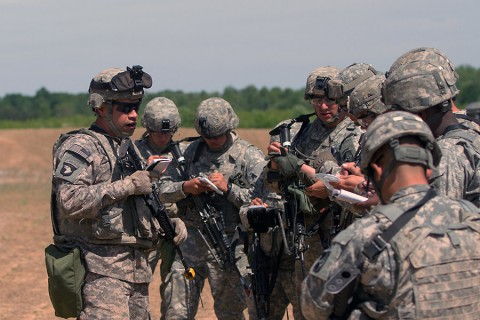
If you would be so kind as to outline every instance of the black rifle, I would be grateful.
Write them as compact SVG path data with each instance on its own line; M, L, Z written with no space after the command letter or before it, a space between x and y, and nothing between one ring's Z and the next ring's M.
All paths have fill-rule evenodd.
M154 183L152 186L152 192L144 196L145 201L152 214L158 221L164 233L165 238L175 249L185 269L184 276L187 280L193 280L195 276L195 272L193 268L188 265L179 246L174 243L175 231L174 227L166 211L164 206L161 202L158 195L158 186ZM130 157L133 163L133 167L137 170L143 170L144 168L143 163L135 151L134 147L130 139L123 139L120 149L120 153Z
M304 242L306 234L305 229L305 225L303 213L298 210L297 198L288 191L289 186L293 186L295 188L301 188L298 178L290 179L280 178L280 182L283 187L285 201L284 206L288 233L292 240L293 247L289 247L285 238L284 239L284 243L285 253L289 255L293 254L295 258L300 260L303 275L305 278L306 274L304 260L304 253L307 249ZM296 122L303 122L302 127L297 135L298 136L302 130L308 124L309 118L312 114L306 114L293 119L288 123L284 123L278 126L269 132L270 135L279 135L282 146L288 149L290 153L295 153L290 146L292 146L290 130L292 125Z
M253 273L252 278L252 285L255 308L256 310L258 319L263 320L268 318L270 306L270 298L271 290L270 286L269 275L271 272L271 263L269 257L262 251L260 244L260 238L258 233L254 233L254 238L253 247L252 268Z
M268 319L270 306L270 298L278 273L278 266L282 252L282 248L275 259L266 255L262 249L260 243L260 234L268 232L268 230L279 226L279 219L281 219L279 210L272 208L267 208L261 205L259 206L250 206L247 212L247 216L250 226L253 230L253 240L251 262L251 268L253 272L252 279L252 288L255 308L259 319Z
M199 233L215 259L222 269L231 268L238 276L246 294L250 295L250 287L242 276L236 264L235 254L231 244L221 224L217 219L221 216L216 209L211 203L211 198L205 194L200 195L190 195L203 224L206 238L199 229ZM184 179L191 179L185 167L185 159L180 149L178 141L171 141L169 147L172 154L178 165L179 170Z

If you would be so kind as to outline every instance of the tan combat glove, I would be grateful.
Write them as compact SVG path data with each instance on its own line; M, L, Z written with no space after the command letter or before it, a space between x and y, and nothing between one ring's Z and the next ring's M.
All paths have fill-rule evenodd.
M124 179L130 182L130 195L139 195L148 194L152 192L152 177L149 171L139 170Z
M179 218L171 218L171 221L174 226L175 230L175 236L173 239L174 244L178 246L179 245L185 241L188 235L187 229L183 221Z

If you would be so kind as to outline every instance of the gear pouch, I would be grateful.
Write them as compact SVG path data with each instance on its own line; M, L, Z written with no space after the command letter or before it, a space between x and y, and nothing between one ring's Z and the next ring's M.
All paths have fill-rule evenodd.
M55 316L64 318L77 317L83 308L82 295L82 287L86 274L86 270L81 256L81 252L79 248L64 248L51 244L45 250L45 259L48 278L48 287L50 299L55 310Z

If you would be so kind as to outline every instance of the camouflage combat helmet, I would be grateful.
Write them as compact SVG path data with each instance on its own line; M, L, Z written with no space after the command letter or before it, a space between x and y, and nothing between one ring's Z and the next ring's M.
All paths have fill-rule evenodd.
M438 165L441 157L441 151L428 125L418 116L408 112L400 111L391 111L378 116L370 125L363 140L365 142L362 149L360 166L363 173L368 175L369 164L374 161L373 157L383 146L389 144L393 151L395 161L405 162L425 165L429 168L433 168ZM416 136L426 144L423 148L411 145L400 145L398 139L407 136Z
M355 118L362 114L366 112L370 112L378 115L383 113L388 110L387 106L382 102L382 98L381 93L382 85L385 79L385 75L375 75L365 80L357 86L355 88L350 95L349 106L349 111Z
M387 75L383 90L383 96L385 104L394 106L394 108L416 113L442 103L456 96L459 92L456 83L459 77L451 62L440 50L433 48L418 48L407 52L395 61ZM449 105L447 107L441 111L451 110Z
M399 67L389 74L384 83L383 90L384 104L390 105L394 108L414 113L418 113L429 108L440 104L447 101L455 96L459 91L455 85L456 78L452 69L448 70L441 65L433 61L415 61Z
M373 67L372 65L365 63L355 63L340 71L336 78L329 82L328 86L329 88L329 97L333 99L337 99L337 103L342 107L346 108L348 99L347 98L351 93L354 88L363 81L374 75L377 75L378 73Z
M142 67L137 65L131 68L127 66L127 70L119 68L110 68L103 70L93 77L90 83L88 105L93 109L97 109L101 107L103 103L111 100L122 99L142 99L144 94L144 88L150 88L152 85L152 79L150 75L142 71Z
M203 100L198 107L194 122L197 133L208 138L219 136L227 132L227 131L235 129L239 123L239 119L232 107L226 100L218 97Z
M146 105L142 119L142 126L146 128L151 131L176 132L181 124L181 120L179 112L177 107L173 101L167 98L163 97L157 97L153 99Z
M399 67L411 62L420 61L436 61L440 64L445 65L449 65L450 69L454 70L453 64L445 54L441 51L439 49L426 47L421 47L410 50L399 57L392 65L387 73L387 75L394 71ZM458 81L458 74L454 71L456 75Z
M326 96L326 83L330 80L335 78L339 74L340 69L332 66L324 66L326 67L321 67L314 70L310 73L307 79L304 97L305 100L309 100L315 98L321 98Z

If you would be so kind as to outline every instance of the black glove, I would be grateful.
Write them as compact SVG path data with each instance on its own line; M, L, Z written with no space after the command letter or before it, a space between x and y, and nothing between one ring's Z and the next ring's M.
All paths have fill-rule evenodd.
M275 157L274 160L277 163L279 171L283 177L287 178L291 178L296 177L298 172L300 172L300 168L305 162L294 155L290 153L285 152L285 149L282 149L281 155Z

